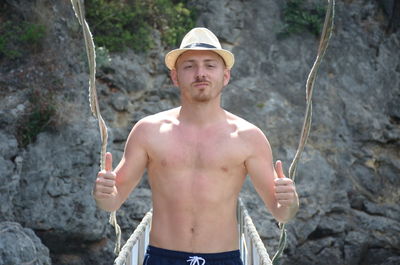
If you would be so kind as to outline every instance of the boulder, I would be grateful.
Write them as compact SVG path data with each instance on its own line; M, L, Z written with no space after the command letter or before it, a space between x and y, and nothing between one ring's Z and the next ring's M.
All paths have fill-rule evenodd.
M51 261L49 257L49 251L47 247L43 245L39 237L36 236L32 229L22 227L19 223L13 222L0 222L0 265L24 264L41 265L52 265Z

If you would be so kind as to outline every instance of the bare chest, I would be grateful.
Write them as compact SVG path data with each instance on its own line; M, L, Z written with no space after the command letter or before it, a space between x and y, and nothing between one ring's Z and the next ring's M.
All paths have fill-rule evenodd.
M189 130L181 130L175 127L168 130L163 128L150 138L153 140L147 149L149 158L148 169L149 181L153 194L154 207L158 209L168 209L173 212L185 212L189 209L196 211L203 208L216 209L228 204L232 204L240 190L246 174L245 161L249 153L243 140L235 130L229 130L222 128L201 131Z
M151 145L150 152L150 161L154 163L156 167L161 167L166 169L187 170L215 170L213 169L228 170L243 165L246 155L246 148L245 144L235 131L230 131L222 129L216 131L210 130L202 132L194 132L189 130L183 131L177 129L159 133L156 141Z

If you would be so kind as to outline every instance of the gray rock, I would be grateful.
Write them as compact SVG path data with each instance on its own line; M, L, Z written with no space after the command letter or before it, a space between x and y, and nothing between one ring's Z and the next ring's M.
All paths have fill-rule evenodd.
M97 160L99 156L95 155L99 150L99 138L95 121L85 125L90 127L83 130L81 125L77 123L73 126L68 127L58 134L48 133L43 133L39 135L36 142L29 146L24 158L20 180L19 194L15 200L16 206L14 212L18 221L31 228L42 231L41 235L45 242L49 241L56 245L66 247L65 242L71 239L86 241L100 240L104 236L106 223L106 213L98 210L91 195L94 179L98 170Z
M20 161L20 157L17 157L18 151L18 145L16 139L11 135L0 132L0 141L1 145L0 154L0 169L2 173L0 176L0 201L2 202L0 205L0 221L12 220L14 219L13 210L13 204L12 202L15 196L18 192L19 181L18 166L18 161Z
M359 232L350 231L346 236L345 239L344 250L344 254L345 264L358 264L361 262L362 258L366 253L368 248L369 242L369 235L365 233Z
M13 222L0 222L0 265L17 265L21 264L44 265L50 265L51 261L49 257L49 251L48 249L35 234L30 228L23 228L20 224Z
M0 201L2 202L0 205L0 221L14 220L13 207L13 201L14 197L18 194L19 190L18 188L19 184L19 176L14 173L14 164L10 160L6 160L2 157L0 157L0 168L2 173L0 176Z
M14 158L18 153L18 145L17 141L14 136L9 134L5 134L2 132L0 132L0 144L1 142L0 156L6 158L4 159L10 160Z

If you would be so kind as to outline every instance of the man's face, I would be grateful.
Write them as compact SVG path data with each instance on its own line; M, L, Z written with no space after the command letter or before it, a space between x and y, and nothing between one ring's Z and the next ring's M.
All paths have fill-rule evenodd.
M194 50L185 52L179 56L176 62L176 69L171 71L171 78L174 84L180 88L181 92L181 96L190 101L197 102L206 102L220 95L224 86L228 84L230 76L230 71L225 66L223 59L217 54L211 51L192 51Z

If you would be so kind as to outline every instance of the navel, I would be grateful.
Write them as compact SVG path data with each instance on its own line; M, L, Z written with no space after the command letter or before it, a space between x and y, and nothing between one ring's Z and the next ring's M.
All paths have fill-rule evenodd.
M222 168L221 166L221 170L224 172L228 172L230 170L228 168L223 166Z

